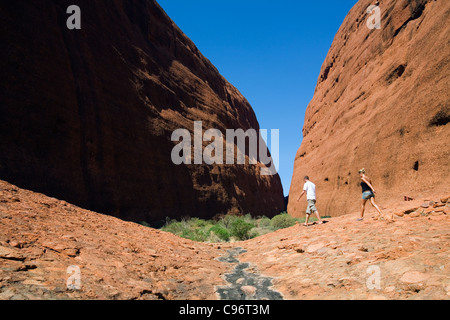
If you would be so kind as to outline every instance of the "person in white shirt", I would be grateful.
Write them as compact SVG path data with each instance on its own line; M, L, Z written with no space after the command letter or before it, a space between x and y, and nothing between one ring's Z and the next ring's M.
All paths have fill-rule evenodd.
M323 222L320 217L320 215L316 207L316 188L315 184L310 181L308 176L305 176L304 179L305 183L304 186L303 191L298 198L297 203L306 192L308 205L306 212L306 215L305 226L308 226L309 218L314 212L317 218L318 218L319 224L322 224Z

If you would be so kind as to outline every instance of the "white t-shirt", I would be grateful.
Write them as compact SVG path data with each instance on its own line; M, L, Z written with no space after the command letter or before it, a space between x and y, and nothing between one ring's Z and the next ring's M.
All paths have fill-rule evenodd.
M307 199L308 200L316 200L316 194L315 190L316 188L315 184L310 181L307 181L304 185L304 186L303 190L306 191Z

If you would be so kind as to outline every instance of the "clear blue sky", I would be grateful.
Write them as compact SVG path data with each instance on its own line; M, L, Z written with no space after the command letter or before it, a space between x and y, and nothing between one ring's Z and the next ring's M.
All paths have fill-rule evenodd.
M319 0L315 1L293 0L169 0L157 0L160 5L185 34L192 40L203 54L214 64L221 74L245 96L252 106L257 116L261 129L280 129L280 165L279 172L283 185L285 196L289 192L296 152L301 144L305 110L313 96L320 70L336 33L351 8L356 4L357 0Z

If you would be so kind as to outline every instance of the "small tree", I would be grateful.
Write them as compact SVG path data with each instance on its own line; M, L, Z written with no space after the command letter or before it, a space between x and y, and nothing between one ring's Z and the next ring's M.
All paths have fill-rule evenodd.
M247 240L251 238L250 234L249 232L255 227L253 224L245 222L245 220L241 218L237 218L231 225L231 235L235 237L239 240Z

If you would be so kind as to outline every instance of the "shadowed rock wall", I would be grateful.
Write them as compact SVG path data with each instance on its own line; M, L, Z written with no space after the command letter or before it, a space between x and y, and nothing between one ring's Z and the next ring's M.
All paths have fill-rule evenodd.
M209 218L217 214L238 213L272 216L283 210L283 193L279 176L261 176L259 166L174 165L171 160L171 151L175 144L171 139L172 132L180 127L193 131L195 121L203 121L204 129L260 129L255 114L246 99L229 83L170 19L154 0L74 1L38 0L34 1L3 1L0 5L0 177L18 185L53 196L92 210L111 214L123 219L149 222L171 217L195 216ZM66 27L67 7L76 3L81 9L82 30L70 30Z

